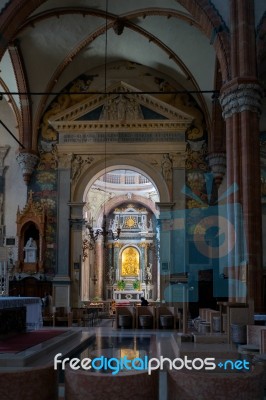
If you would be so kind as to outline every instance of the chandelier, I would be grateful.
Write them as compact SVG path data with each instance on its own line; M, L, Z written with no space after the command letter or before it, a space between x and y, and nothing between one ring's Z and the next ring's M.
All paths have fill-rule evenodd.
M107 228L107 219L105 214L104 212L102 227L100 228L93 228L93 220L90 220L92 221L86 223L85 225L87 229L87 234L89 238L89 248L92 249L94 248L94 245L96 241L99 237L103 237L104 244L107 244L106 243L109 238L114 241L116 241L120 238L121 229L119 226L116 231Z
M103 211L103 217L102 224L101 228L93 228L93 219L92 219L84 224L87 230L87 235L88 239L87 244L88 248L92 250L95 246L95 243L99 237L102 237L105 246L108 239L115 241L119 239L121 231L121 227L117 227L115 231L107 228L107 219L105 211L105 199L103 205L104 210ZM108 27L108 0L106 0L106 8L105 12L106 16L105 21L105 43L104 66L104 88L105 100L107 106L108 104L107 81L107 45L108 39L107 35ZM106 176L106 147L107 143L106 136L106 123L104 124L105 128L104 147L105 172L104 176ZM104 192L106 196L106 178L105 181L105 190Z

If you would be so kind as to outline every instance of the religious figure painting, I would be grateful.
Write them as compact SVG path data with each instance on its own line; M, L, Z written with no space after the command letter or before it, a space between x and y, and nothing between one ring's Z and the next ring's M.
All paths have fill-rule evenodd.
M121 275L124 276L134 276L134 277L139 275L139 268L140 270L139 261L139 253L137 249L133 247L128 247L123 251L122 256L122 260Z

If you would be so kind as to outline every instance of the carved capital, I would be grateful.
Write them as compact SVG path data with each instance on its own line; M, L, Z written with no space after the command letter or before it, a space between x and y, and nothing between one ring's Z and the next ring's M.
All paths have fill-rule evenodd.
M64 153L58 153L58 169L70 169L71 167L71 163L73 158L73 154L71 153L68 154Z
M28 150L20 150L20 151L16 157L16 159L22 171L24 182L28 185L32 174L39 160L39 158L37 154Z
M220 185L222 181L226 171L226 154L223 152L217 152L213 153L210 153L207 157L207 159L209 163L210 168L214 176L215 181L218 186Z
M220 103L223 110L223 115L224 119L231 117L233 114L238 113L245 111L250 111L259 114L261 113L262 99L263 95L263 91L260 85L254 82L248 83L238 83L231 86L229 85L224 91L220 97Z
M184 169L185 167L186 158L186 154L184 153L179 153L175 152L177 153L170 153L169 155L170 159L171 157L172 163L173 168L180 169Z

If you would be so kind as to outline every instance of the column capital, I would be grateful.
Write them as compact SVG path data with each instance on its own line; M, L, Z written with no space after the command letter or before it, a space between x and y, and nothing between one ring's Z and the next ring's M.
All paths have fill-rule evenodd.
M156 206L160 208L159 209L163 211L172 210L173 206L174 208L175 202L156 202Z
M19 152L17 156L16 155L16 159L22 171L24 181L25 181L26 185L28 185L31 178L31 176L39 160L39 156L32 150L27 149L19 150Z
M261 111L262 104L263 90L261 86L256 79L249 78L243 79L238 78L231 81L224 85L221 91L220 102L223 112L223 116L225 120L230 117L234 114L239 113L245 111L249 111L254 112L260 115Z
M174 153L169 153L169 155L172 161L172 165L173 169L179 169L184 170L185 168L186 157L186 153L184 152L172 152Z
M214 176L214 179L217 186L220 186L226 171L226 153L224 152L211 152L213 153L209 153L207 157L206 157L209 164L211 170Z
M58 151L57 157L58 165L58 169L61 170L70 170L71 168L71 163L73 158L73 154L71 153L59 153Z
M159 220L164 219L171 219L171 215L173 208L175 204L174 202L157 202L156 205L159 208L160 212Z

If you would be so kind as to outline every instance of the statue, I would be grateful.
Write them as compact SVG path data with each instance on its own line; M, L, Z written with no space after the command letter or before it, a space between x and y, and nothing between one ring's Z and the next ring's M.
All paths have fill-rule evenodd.
M81 172L81 168L83 163L83 160L81 156L77 155L73 157L72 164L72 174L71 179L74 180L78 178Z
M146 278L148 283L150 283L152 280L152 265L150 262L149 264L146 268Z
M165 154L164 153L162 162L161 164L162 168L162 172L164 177L167 181L171 180L172 174L172 163L167 154Z
M30 237L27 242L24 248L25 254L24 262L30 263L34 263L37 262L37 245L35 240L31 237Z
M30 237L27 242L25 246L25 248L37 248L37 245L35 240L31 237Z

